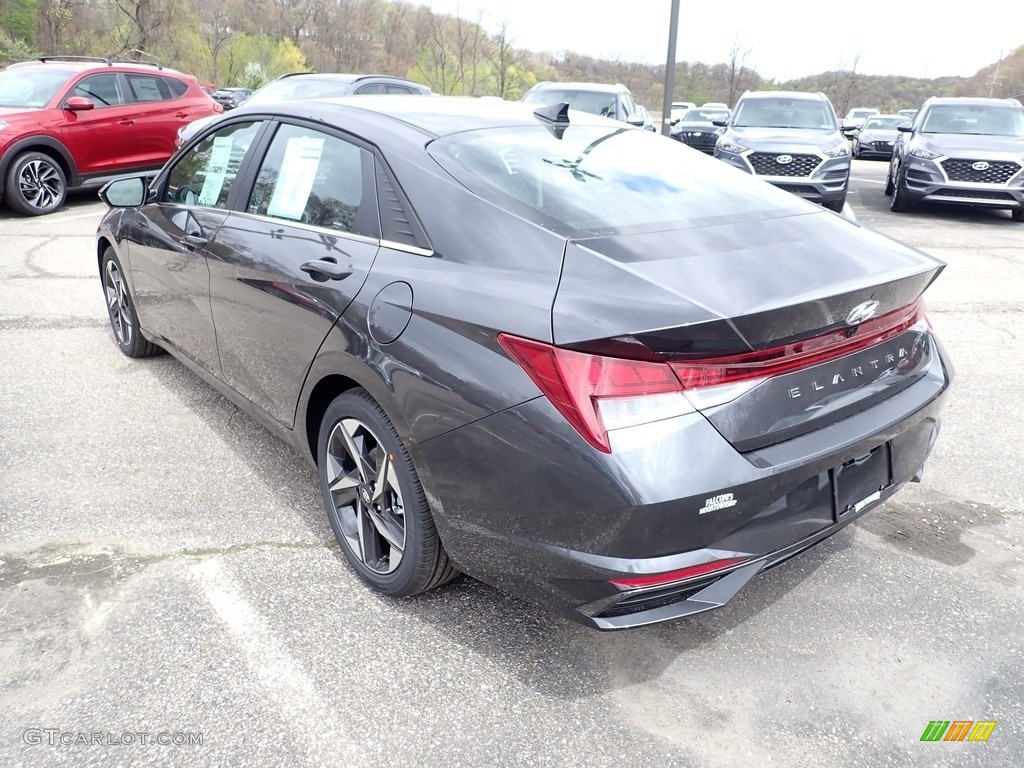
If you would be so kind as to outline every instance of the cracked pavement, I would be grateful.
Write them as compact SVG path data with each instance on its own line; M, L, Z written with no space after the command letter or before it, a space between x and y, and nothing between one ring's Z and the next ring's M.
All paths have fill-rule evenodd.
M326 522L313 471L292 452L167 356L138 361L123 357L112 342L98 279L93 234L102 209L91 194L75 197L61 213L25 220L0 209L0 766L358 766L362 765L487 766L1002 766L1019 765L1024 749L1024 477L1021 451L1024 295L1024 228L1002 213L952 211L893 216L882 193L885 164L856 161L850 202L859 221L931 252L950 263L928 295L929 314L955 362L958 375L939 442L923 480L816 548L757 578L727 607L672 624L617 634L599 634L465 578L419 598L395 601L368 592L348 569ZM24 734L34 727L89 733L202 733L203 744L33 744ZM984 744L920 743L925 726L934 719L998 720L998 726Z

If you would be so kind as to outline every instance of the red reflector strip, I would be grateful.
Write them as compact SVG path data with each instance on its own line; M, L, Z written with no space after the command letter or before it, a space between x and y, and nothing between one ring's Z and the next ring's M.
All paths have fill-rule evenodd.
M640 575L613 579L609 582L620 588L632 588L667 585L722 570L746 561L749 558L726 558L705 563L678 570L654 574Z
M890 339L904 332L920 321L924 314L922 301L851 328L845 328L806 340L763 350L721 357L669 363L685 389L696 389L756 378L775 376L827 362Z

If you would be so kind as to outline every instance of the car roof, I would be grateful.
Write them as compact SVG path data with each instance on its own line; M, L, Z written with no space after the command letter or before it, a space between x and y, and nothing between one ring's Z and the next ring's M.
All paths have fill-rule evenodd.
M300 118L310 118L333 124L335 119L357 110L411 126L420 131L439 137L480 129L540 125L545 124L534 115L535 105L519 102L484 100L469 97L398 95L359 95L284 102L246 109L245 104L233 114L267 113ZM571 109L570 124L606 125L619 122Z
M44 56L36 59L19 62L9 65L6 69L19 68L50 68L63 71L78 72L116 68L121 70L151 73L155 71L167 74L189 77L176 70L165 67L156 62L132 61L118 61L96 57L54 56Z
M591 82L541 82L534 86L535 89L556 88L578 90L586 90L600 92L619 92L628 90L624 85L620 84L597 83Z
M427 86L404 77L381 74L328 73L308 72L295 72L280 76L277 80L300 77L304 79L313 79L343 83L353 83L367 79L378 79L414 85L423 88L427 88Z
M819 100L827 100L827 97L822 93L817 93L798 91L747 91L739 98L744 99L781 98L788 99Z

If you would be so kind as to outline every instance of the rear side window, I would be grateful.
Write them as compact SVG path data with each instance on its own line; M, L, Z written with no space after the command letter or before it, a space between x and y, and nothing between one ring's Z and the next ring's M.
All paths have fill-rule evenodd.
M385 92L389 94L410 94L414 92L406 87L397 85L387 84L385 87Z
M379 94L383 92L383 85L379 84L369 84L361 87L356 90L356 94Z
M247 122L228 125L208 136L179 159L168 175L168 182L164 200L168 202L224 209L243 159L263 122Z
M797 212L810 213L817 208L787 192L743 174L721 162L702 155L648 131L588 125L571 125L560 135L539 125L529 127L470 131L433 142L428 151L447 170L472 191L535 222L571 237L580 237L692 227Z
M280 127L260 167L247 207L250 213L376 238L380 236L376 213L376 200L373 191L373 159L371 154L352 143L307 127L285 124Z
M156 76L149 76L128 74L126 75L133 98L137 102L152 102L170 99L170 91L164 78Z
M182 81L172 78L164 78L164 82L168 89L171 95L171 98L177 98L185 95L188 89L188 85Z

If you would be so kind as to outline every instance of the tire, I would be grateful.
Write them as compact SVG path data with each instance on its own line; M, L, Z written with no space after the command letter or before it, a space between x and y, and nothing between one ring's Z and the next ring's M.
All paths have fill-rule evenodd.
M354 389L340 395L330 404L321 423L318 439L318 464L322 496L332 530L351 566L365 583L377 591L390 596L405 597L425 592L454 578L458 573L445 552L411 458L387 415L364 389Z
M823 201L822 206L837 213L842 213L846 202L846 195L838 201L824 202Z
M893 182L893 193L890 202L890 207L891 211L899 213L906 213L911 211L912 207L912 203L906 198L906 194L903 189L905 182L904 174L899 170Z
M11 209L24 215L37 216L52 213L63 206L67 195L67 180L64 172L57 161L48 155L38 152L30 151L18 155L11 164L5 180L5 199Z
M884 194L891 197L893 193L892 168L892 163L890 162L889 168L886 179L885 185Z
M113 248L108 246L104 252L101 262L101 281L104 291L104 296L115 341L123 354L129 357L138 358L150 357L162 351L160 347L147 341L140 333L138 319L128 285L124 277L124 272Z
M1013 220L1017 222L1024 222L1024 208L1019 208L1012 211L1011 214Z

